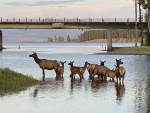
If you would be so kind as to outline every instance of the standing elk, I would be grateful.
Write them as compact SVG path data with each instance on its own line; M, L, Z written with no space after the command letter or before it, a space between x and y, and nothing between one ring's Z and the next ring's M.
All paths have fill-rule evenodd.
M60 62L62 66L59 66L58 69L58 75L63 78L64 69L64 65L66 61L62 62L61 60Z
M87 68L89 75L90 80L92 78L93 72L94 69L97 64L92 64L88 63L87 66L88 64ZM101 61L100 59L100 65L103 66L105 65L103 64L107 61ZM99 77L101 75L98 75L98 79Z
M106 77L105 79L107 80L107 76L108 77L112 78L112 81L116 81L114 79L116 76L115 70L113 68L112 70L108 69L106 72L105 78Z
M119 65L123 64L123 63L120 58L118 61L116 58L116 66L115 64L116 68L115 70L117 82L118 84L118 77L121 84L121 77L122 79L122 83L124 83L124 79L125 75L126 72L124 67Z
M73 66L74 61L71 62L67 64L70 65L70 70L71 72L70 77L73 79L75 79L75 74L78 74L80 78L81 81L82 77L82 76L80 72L80 69L79 68L81 67Z
M39 59L36 53L34 52L33 54L29 55L29 57L33 57L35 61L39 66L42 70L43 74L43 81L45 81L45 69L49 70L53 70L53 68L56 74L56 77L58 77L58 68L60 64L60 62L56 60L51 60L43 59Z
M92 78L94 81L94 76L96 75L101 76L101 77L103 81L103 76L106 80L106 73L108 69L106 66L96 65L93 71L93 75Z
M82 77L83 80L84 77L83 76L87 67L88 64L90 64L86 61L84 65L84 67L79 67L80 73Z

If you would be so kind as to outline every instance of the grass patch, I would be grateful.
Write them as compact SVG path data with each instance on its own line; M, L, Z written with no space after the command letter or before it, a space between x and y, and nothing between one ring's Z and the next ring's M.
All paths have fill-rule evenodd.
M0 68L0 95L2 96L6 94L7 93L11 93L20 91L25 89L29 86L35 85L40 83L40 81L33 78L29 76L24 75L20 73L15 72L11 70L8 68L3 68L5 69Z
M139 46L135 47L113 47L111 51L108 52L150 52L150 47L148 46L144 46L138 47Z

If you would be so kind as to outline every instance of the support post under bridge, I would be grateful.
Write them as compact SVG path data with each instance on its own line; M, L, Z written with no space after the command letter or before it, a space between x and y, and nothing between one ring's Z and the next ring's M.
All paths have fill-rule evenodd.
M3 49L2 36L2 30L0 30L0 51L4 50Z

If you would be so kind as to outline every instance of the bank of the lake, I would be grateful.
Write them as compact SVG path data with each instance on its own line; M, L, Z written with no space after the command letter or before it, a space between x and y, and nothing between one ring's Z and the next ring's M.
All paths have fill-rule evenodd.
M21 74L22 73L18 73L9 69L10 68L3 68L5 69L0 68L0 94L1 96L7 94L7 93L11 93L23 90L30 86L32 86L40 83L40 81L33 78L29 76Z
M135 46L137 47L134 46L132 47L112 47L112 50L106 52L96 53L97 54L105 54L110 55L108 54L113 55L117 54L120 55L150 55L150 47L148 46Z

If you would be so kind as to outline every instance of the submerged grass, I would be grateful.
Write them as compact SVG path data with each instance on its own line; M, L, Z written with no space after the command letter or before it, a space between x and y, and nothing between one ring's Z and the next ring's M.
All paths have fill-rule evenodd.
M6 94L7 93L11 93L23 90L27 88L29 86L35 85L40 83L40 81L33 78L29 76L24 75L20 73L15 72L11 70L8 68L3 68L5 69L0 68L0 95L2 96Z

